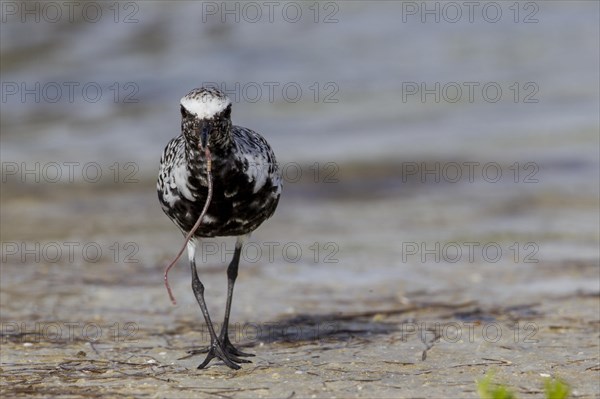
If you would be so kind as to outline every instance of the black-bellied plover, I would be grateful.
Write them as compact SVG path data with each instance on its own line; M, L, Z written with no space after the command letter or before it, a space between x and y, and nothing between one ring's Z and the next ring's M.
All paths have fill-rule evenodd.
M158 195L163 210L185 235L191 231L199 218L209 195L209 175L212 169L212 197L200 224L186 245L192 273L192 288L203 314L212 341L207 350L194 352L208 352L207 357L197 368L202 369L215 357L220 359L230 368L239 369L241 363L250 361L240 358L253 355L239 351L232 344L228 335L228 327L233 291L243 244L252 232L275 212L282 189L282 177L272 149L266 140L255 131L231 124L231 100L219 90L211 88L201 88L192 90L180 100L182 122L180 135L169 142L162 155L157 186ZM215 331L208 312L204 297L204 287L198 276L195 259L196 250L201 237L236 236L235 252L227 270L228 287L224 321L219 336ZM207 168L207 156L212 165Z

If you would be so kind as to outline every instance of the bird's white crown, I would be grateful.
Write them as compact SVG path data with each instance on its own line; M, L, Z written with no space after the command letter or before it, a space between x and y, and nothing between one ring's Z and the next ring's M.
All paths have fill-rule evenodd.
M217 89L212 89L202 88L193 90L181 99L180 104L190 113L201 119L209 119L226 109L231 104L231 100L227 96Z

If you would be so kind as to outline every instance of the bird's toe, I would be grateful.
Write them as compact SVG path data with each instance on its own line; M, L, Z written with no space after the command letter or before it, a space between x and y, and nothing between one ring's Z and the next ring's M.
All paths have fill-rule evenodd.
M211 345L207 350L208 353L205 359L197 368L199 369L203 369L209 364L212 359L217 358L224 362L227 366L233 369L237 370L242 367L237 363L249 363L251 362L245 359L241 359L228 351L229 350L225 349L221 343L218 342ZM201 348L200 350L196 350L194 354L203 353Z

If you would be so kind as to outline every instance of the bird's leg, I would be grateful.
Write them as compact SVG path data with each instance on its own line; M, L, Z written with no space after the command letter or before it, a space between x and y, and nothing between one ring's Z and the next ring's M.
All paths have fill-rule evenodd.
M228 267L227 272L228 283L226 307L223 325L220 334L220 339L224 347L227 352L236 356L246 356L244 357L255 356L252 354L243 352L234 347L229 338L228 333L229 322L232 299L235 282L238 274L238 270L240 255L243 245L248 236L239 236L237 240L233 257ZM241 359L244 362L250 362L249 360Z
M204 286L198 276L195 261L195 253L196 245L195 241L190 240L188 243L188 254L190 261L192 276L192 288L196 298L200 306L211 337L211 343L208 349L208 353L206 359L197 367L200 369L206 367L211 360L216 357L220 359L229 367L233 369L239 369L240 367L236 362L242 361L234 355L227 352L224 348L222 343L216 334L208 312L204 297Z

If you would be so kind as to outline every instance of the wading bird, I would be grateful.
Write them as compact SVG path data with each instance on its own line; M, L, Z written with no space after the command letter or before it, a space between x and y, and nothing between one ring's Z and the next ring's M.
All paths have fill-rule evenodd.
M211 339L209 348L191 353L207 352L207 357L197 368L202 369L215 357L222 360L229 368L240 369L239 363L249 362L245 357L254 355L242 352L233 346L228 335L229 319L234 286L237 276L241 250L245 241L254 230L275 212L282 190L282 177L274 154L268 142L259 134L249 129L233 125L231 121L232 104L229 98L220 91L212 88L199 88L191 91L180 100L181 119L181 134L169 142L162 155L157 186L158 195L163 211L180 229L185 236L195 229L186 245L192 274L192 288L206 322ZM234 254L227 270L228 287L224 320L219 336L215 331L204 299L204 286L198 276L195 259L196 250L200 239L218 236L237 236ZM199 219L205 206L205 214Z

